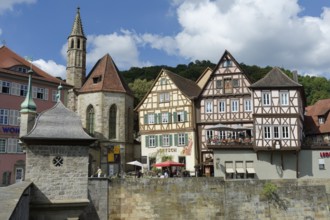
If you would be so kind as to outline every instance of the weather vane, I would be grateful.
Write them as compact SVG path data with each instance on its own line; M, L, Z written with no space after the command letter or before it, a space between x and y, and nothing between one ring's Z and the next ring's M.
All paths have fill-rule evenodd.
M32 70L32 67L33 57L26 56L25 59L26 60L29 62L30 62L30 70Z

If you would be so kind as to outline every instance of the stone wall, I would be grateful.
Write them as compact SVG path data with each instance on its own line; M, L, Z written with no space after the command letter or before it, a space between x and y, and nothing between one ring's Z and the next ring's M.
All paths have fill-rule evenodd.
M277 187L276 196L269 200L263 193L264 186L267 181L253 180L241 180L225 181L221 178L180 178L154 179L142 178L140 179L115 179L110 181L109 188L109 212L108 219L123 219L127 220L132 219L136 220L143 219L218 219L230 220L247 219L314 219L321 220L330 218L329 205L330 180L325 179L311 180L273 180L272 183Z

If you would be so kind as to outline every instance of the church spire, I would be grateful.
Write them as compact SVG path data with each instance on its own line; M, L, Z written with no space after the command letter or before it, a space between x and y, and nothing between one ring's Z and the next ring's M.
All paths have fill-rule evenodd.
M85 80L86 70L86 38L84 34L83 27L80 15L80 9L78 6L71 33L68 38L67 62L67 77L66 82L71 85L76 89L81 88Z
M77 7L77 11L75 19L72 30L70 36L70 37L73 36L80 36L85 37L84 33L83 28L82 22L80 16L80 7Z
M33 72L31 68L28 72L29 76L28 81L28 88L26 96L24 101L22 102L21 107L21 112L36 112L36 105L32 97L32 90L31 92L32 84L31 86L32 80L32 74Z

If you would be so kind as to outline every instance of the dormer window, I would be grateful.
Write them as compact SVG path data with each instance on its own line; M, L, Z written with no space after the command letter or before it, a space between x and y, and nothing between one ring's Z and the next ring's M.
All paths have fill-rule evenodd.
M325 122L325 118L323 116L319 116L318 119L319 124L324 124Z
M95 84L101 82L102 78L102 76L96 76L98 77L93 77L93 83Z

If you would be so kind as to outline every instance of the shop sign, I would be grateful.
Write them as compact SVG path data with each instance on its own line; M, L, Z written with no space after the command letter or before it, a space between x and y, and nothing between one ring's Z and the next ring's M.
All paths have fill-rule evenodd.
M326 158L330 157L330 152L320 152L320 156L321 158L325 158L326 156Z
M2 127L1 129L2 133L9 134L19 134L20 131L19 127Z
M163 149L158 149L157 152L161 153L165 152L163 153L177 152L177 148L161 148Z

